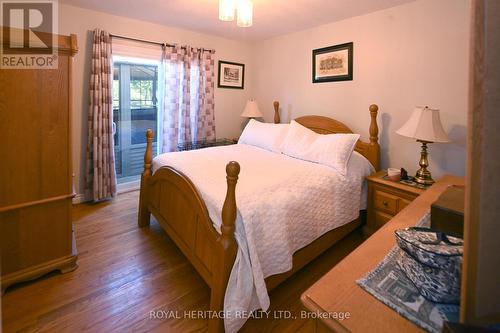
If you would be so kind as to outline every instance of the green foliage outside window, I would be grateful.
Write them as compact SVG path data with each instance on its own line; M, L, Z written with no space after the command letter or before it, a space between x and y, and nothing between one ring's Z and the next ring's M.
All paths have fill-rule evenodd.
M153 87L153 80L130 80L130 94L131 94L130 98L131 108L134 109L150 108L154 107L156 103L155 104L152 97Z

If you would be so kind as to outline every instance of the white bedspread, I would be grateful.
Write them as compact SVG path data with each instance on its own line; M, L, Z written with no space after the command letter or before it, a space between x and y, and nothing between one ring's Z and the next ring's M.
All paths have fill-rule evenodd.
M243 144L190 151L169 153L157 156L153 161L153 171L165 165L172 166L189 177L195 185L205 202L211 218L217 230L220 230L222 208L226 193L225 165L232 160L238 161L241 167L239 178L236 188L236 199L238 210L235 233L238 246L238 252L226 291L224 304L226 332L236 332L246 321L236 314L258 309L267 310L270 302L264 279L268 276L288 271L292 268L292 254L307 245L328 231L341 226L358 217L360 209L366 208L366 193L362 193L366 176L373 172L373 167L365 158L355 152L350 159L347 176L343 177L330 167L296 159Z

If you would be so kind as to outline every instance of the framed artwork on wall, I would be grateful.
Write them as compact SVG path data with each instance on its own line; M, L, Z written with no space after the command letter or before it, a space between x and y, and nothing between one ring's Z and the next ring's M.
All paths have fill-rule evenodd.
M312 61L312 77L313 83L340 81L348 81L353 79L353 42L341 44L313 50L312 53L313 58Z
M218 63L218 88L244 89L244 77L245 65L243 64L220 60Z

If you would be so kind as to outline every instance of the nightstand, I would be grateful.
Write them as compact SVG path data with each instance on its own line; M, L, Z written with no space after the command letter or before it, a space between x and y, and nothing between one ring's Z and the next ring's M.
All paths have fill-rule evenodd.
M386 179L386 171L382 170L367 177L368 185L368 203L367 222L363 229L363 233L368 236L373 233L391 219L417 197L426 190Z

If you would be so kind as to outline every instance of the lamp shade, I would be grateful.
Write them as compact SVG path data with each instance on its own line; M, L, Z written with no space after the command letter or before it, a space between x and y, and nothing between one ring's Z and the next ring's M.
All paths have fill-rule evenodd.
M258 105L256 101L254 100L248 100L246 104L245 108L241 115L242 117L251 118L258 118L263 117L263 116L258 107Z
M401 128L396 131L397 134L423 141L432 142L450 142L449 138L444 130L440 119L439 110L426 107L416 107L408 120Z

